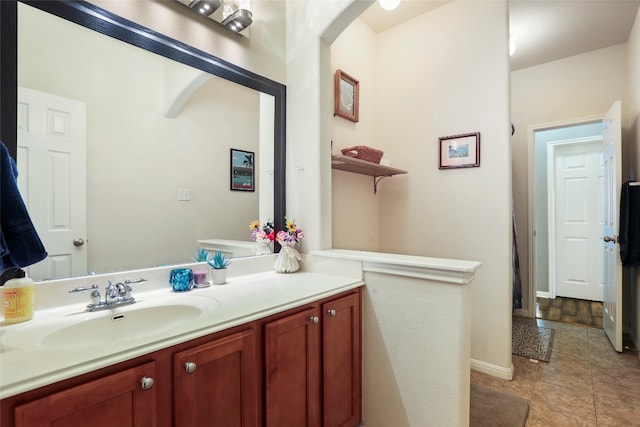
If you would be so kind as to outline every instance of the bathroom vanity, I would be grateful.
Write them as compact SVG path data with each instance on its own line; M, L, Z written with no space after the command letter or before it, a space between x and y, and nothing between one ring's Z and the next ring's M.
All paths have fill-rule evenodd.
M54 419L69 426L90 425L183 426L223 425L228 426L274 426L295 425L318 426L358 425L361 416L361 281L338 276L310 273L284 275L269 272L231 278L227 285L194 290L183 294L175 294L165 288L134 294L138 301L130 307L98 313L84 313L82 303L39 311L32 322L57 325L59 316L75 318L96 329L84 331L69 323L38 335L31 332L37 328L28 322L3 328L1 337L2 393L0 424L4 426L50 425ZM113 333L110 329L118 316L135 320L130 332ZM146 336L135 329L140 322L150 332ZM35 342L26 342L14 334L35 337ZM67 340L64 330L70 330L78 342ZM166 327L172 315L176 318L175 327ZM150 319L134 317L138 311L146 313ZM167 318L157 317L164 307ZM185 310L186 305L195 306L193 311ZM52 342L50 337L58 337L60 342Z

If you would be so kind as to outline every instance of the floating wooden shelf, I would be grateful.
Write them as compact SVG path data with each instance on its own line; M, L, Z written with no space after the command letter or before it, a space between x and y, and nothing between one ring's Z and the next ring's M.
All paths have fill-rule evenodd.
M382 165L342 155L332 155L332 169L335 169L360 174L372 176L374 181L374 194L377 194L377 186L380 180L384 178L400 174L407 174L407 171Z

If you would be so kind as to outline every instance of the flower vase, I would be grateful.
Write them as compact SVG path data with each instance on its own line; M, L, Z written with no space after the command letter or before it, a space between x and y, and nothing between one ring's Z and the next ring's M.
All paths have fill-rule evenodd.
M297 271L300 267L299 263L302 259L298 251L293 247L296 242L281 242L281 249L277 257L274 268L275 268L275 271L282 273L289 273Z
M213 285L221 285L226 283L227 274L227 270L226 268L220 269L216 269L212 268L211 270L210 268L211 278Z
M263 239L256 239L255 244L254 251L257 256L262 255L267 255L272 253L273 252L271 248L271 242L272 241L267 238Z

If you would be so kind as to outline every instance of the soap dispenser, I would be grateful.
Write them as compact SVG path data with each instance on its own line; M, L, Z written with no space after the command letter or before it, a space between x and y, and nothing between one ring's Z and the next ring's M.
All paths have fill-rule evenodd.
M13 278L5 282L1 289L1 297L2 311L4 315L4 323L15 323L27 321L33 318L34 306L34 281L26 276L24 270L18 269Z

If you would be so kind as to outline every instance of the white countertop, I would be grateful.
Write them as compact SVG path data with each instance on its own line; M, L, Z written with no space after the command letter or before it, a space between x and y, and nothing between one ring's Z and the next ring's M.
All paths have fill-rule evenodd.
M232 277L223 285L197 289L184 293L175 293L166 285L159 289L133 294L138 302L158 297L169 297L178 300L186 296L199 296L215 299L218 307L182 328L173 329L164 336L148 337L101 346L95 345L86 347L53 349L41 346L29 350L10 347L4 343L3 336L18 331L22 328L32 328L39 323L44 324L53 316L83 313L87 302L38 310L31 321L10 325L3 324L0 330L0 399L4 398L95 370L199 337L236 326L355 288L363 285L362 280L327 274L310 273L280 274L273 272L263 272L254 274ZM92 339L101 340L98 330ZM149 325L149 330L153 329L155 325Z
M225 239L202 239L197 242L201 244L213 246L236 247L240 248L253 249L256 244L252 241L231 240Z

